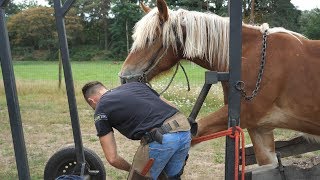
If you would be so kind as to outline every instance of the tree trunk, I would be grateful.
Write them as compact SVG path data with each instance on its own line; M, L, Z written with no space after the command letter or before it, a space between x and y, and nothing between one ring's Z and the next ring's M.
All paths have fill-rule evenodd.
M128 20L126 20L126 33L127 47L127 52L129 55L129 37L128 24Z
M101 18L103 26L104 38L104 49L107 50L108 48L108 43L109 45L108 40L108 12L110 8L110 0L101 0L101 12L102 16Z
M249 23L252 24L254 24L254 12L255 4L255 0L251 0L251 6L250 19Z

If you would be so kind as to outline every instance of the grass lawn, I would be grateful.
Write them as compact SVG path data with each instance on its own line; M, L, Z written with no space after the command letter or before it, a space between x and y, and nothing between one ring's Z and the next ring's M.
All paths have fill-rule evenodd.
M73 143L72 132L68 104L64 85L60 90L58 87L58 62L31 62L14 62L14 68L16 77L19 100L29 163L30 171L32 179L43 179L43 171L47 160L60 148ZM118 73L121 67L121 62L72 62L72 66L77 104L84 146L94 150L101 158L105 164L107 174L110 179L126 179L127 173L116 169L110 166L105 160L97 136L96 138L93 117L93 112L82 98L81 88L87 81L98 80L102 82L111 88L119 85ZM224 175L224 152L225 138L215 139L198 145L191 149L190 154L190 158L186 167L183 179L223 179ZM191 91L187 92L187 84L181 69L179 71L173 83L164 96L178 107L184 114L188 116L202 87L204 80L204 72L205 70L185 61L184 66L190 79ZM0 88L0 179L11 180L17 179L17 175L10 128L3 83L1 80ZM214 85L211 90L201 110L199 116L203 116L217 109L222 106L222 91L220 85ZM116 133L119 154L130 162L139 143L127 140L117 132ZM173 72L152 82L152 86L159 92L166 86L170 79ZM279 130L275 132L277 139L283 139L294 136L295 132ZM246 135L247 144L251 144L247 134Z

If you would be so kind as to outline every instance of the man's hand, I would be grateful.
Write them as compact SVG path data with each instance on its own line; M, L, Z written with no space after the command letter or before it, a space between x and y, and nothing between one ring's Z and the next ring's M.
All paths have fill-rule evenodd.
M118 156L117 151L116 143L113 132L111 132L99 138L105 156L108 162L113 166L119 169L127 171L130 171L131 165L125 160L122 157Z

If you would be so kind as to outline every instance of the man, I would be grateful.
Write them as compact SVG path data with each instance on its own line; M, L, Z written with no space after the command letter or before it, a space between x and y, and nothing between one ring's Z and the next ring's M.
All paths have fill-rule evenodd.
M165 173L168 179L180 179L185 161L189 151L191 138L190 131L190 126L186 117L179 112L176 108L172 106L164 99L160 98L158 93L145 84L138 82L133 82L122 85L114 89L109 90L101 83L96 81L87 83L82 89L84 97L89 105L95 110L94 119L98 136L107 161L116 168L130 172L128 179L142 179L143 176L147 179L157 179L162 171ZM124 159L117 154L116 142L113 131L113 128L117 129L120 133L132 140L140 140L140 145L135 155L132 166Z

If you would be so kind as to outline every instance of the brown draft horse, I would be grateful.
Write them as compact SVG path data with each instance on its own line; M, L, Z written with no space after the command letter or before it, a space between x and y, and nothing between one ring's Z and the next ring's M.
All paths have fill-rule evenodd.
M252 101L247 101L243 98L241 102L241 128L247 128L253 144L258 165L277 164L276 158L273 132L274 128L284 128L319 136L320 132L320 95L316 95L320 92L320 41L306 39L300 34L281 28L269 28L267 24L260 26L255 26L243 24L242 29L242 79L245 83L245 89L250 92L255 88L260 64L263 36L263 32L267 32L266 62L260 89L257 96ZM133 37L134 41L131 52L126 59L119 75L123 81L138 80L150 81L154 77L172 67L181 59L187 59L209 70L218 71L228 71L229 54L229 18L221 17L214 14L196 12L180 9L176 11L169 10L164 0L157 0L157 8L151 9L141 3L143 10L147 13L135 26ZM225 105L220 109L207 116L197 120L199 125L197 137L227 129L228 105L227 99L228 87L227 83L222 83L224 93Z

